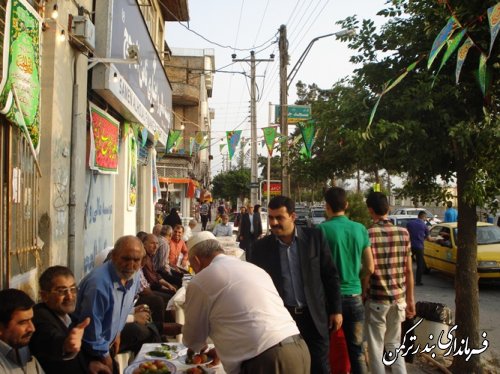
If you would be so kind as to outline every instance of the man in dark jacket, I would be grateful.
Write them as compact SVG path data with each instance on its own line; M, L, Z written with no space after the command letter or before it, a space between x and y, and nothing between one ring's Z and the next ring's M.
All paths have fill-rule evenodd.
M252 251L251 262L267 271L270 275L285 305L296 322L298 327L308 346L311 356L311 373L330 373L329 356L329 330L338 330L342 324L342 316L339 274L332 260L330 249L321 231L316 229L299 228L295 226L295 204L289 197L277 196L270 200L268 207L268 218L272 234L255 242Z
M43 302L34 306L34 315L33 322L36 328L30 343L30 350L37 358L46 373L62 373L83 374L89 372L98 372L109 373L108 368L98 361L88 362L80 349L84 328L89 324L90 320L86 319L79 325L72 327L72 321L69 314L75 311L77 289L73 274L68 268L61 266L54 266L47 269L41 276L39 280L41 297Z

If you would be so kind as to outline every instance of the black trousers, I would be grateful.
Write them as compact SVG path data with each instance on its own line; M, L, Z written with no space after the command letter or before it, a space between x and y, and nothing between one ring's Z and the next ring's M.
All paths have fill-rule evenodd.
M300 332L306 343L311 357L311 374L330 374L329 351L329 333L327 330L325 335L320 334L317 329L315 324L307 308L304 308L301 313L296 313L294 308L286 307L289 311L296 323Z
M424 257L424 251L423 249L413 248L412 246L412 253L415 257L416 263L416 271L415 280L417 284L423 283L422 282L422 275L426 267Z

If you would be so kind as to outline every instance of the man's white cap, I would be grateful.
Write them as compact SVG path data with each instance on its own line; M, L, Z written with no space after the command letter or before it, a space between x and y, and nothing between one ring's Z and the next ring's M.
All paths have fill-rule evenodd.
M211 240L217 240L215 236L209 231L201 231L203 232L194 233L192 237L188 240L186 244L189 250L196 245L204 241Z

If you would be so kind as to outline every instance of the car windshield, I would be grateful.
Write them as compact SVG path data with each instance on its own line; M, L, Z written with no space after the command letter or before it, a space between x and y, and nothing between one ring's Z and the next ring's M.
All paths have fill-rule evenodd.
M298 209L300 210L296 210L295 212L297 216L297 217L301 217L302 218L307 216L307 210L306 210Z
M312 216L315 217L324 217L325 211L323 210L313 210L312 212Z
M483 245L500 243L500 227L496 226L481 226L477 227L477 244L483 244Z

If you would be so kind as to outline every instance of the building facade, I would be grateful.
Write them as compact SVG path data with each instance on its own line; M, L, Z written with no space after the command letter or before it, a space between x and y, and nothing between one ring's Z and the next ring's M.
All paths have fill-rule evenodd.
M46 267L57 264L68 265L79 279L93 268L95 256L122 235L135 233L140 230L150 231L154 223L154 201L160 197L156 166L156 148L166 147L169 130L173 127L172 87L164 67L166 21L189 20L187 2L180 0L82 0L72 1L8 0L0 3L1 30L0 139L1 224L0 237L0 288L18 287L37 297L37 277Z
M208 100L212 97L214 68L214 49L203 49L171 48L171 54L165 64L166 69L172 85L173 92L172 96L173 116L171 133L178 137L175 144L169 144L169 149L161 149L158 153L158 171L162 194L166 204L165 209L177 208L186 222L192 217L196 216L195 209L202 192L208 189L210 184L211 138L212 140L211 123L216 113L209 108Z

